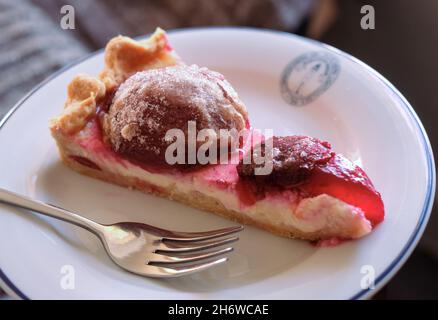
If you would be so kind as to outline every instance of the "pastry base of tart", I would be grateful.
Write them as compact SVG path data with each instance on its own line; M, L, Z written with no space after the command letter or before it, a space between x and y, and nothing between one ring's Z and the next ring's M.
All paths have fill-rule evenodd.
M66 135L52 126L52 134L57 142L62 161L72 169L82 174L105 181L180 202L199 209L211 212L243 224L255 226L280 236L310 240L318 240L338 238L345 239L359 238L371 232L372 228L371 224L365 217L361 209L355 207L333 197L323 194L310 198L303 198L297 193L290 191L269 196L250 206L243 204L236 189L236 182L237 176L235 165L217 165L198 171L183 173L163 173L150 171L118 156L101 140L97 123L92 122L76 135Z
M84 175L122 186L138 190L145 193L151 194L179 202L195 208L213 213L241 224L250 225L257 227L280 236L314 241L327 238L326 231L322 230L313 232L305 232L289 225L287 226L275 225L266 219L262 215L257 218L249 216L241 212L228 209L218 200L210 196L205 195L198 191L191 191L184 193L171 188L167 189L160 188L140 179L130 178L113 172L105 171L98 171L81 164L77 162L60 150L60 155L65 165L78 172ZM344 236L349 237L361 237L372 230L367 228L366 223L363 229L359 227L356 234L346 234L349 232L344 232ZM341 233L335 237L342 238ZM335 236L331 234L330 238Z
M256 219L239 212L227 209L221 202L214 198L203 194L198 191L191 191L187 193L178 192L174 189L164 189L158 188L144 181L133 178L128 178L122 175L107 171L97 171L81 164L64 154L61 149L60 155L64 164L75 171L87 176L98 179L125 187L131 188L149 194L151 194L179 202L189 206L195 208L216 214L241 224L252 225L277 235L285 237L312 240L318 240L322 238L320 232L310 233L305 233L293 227L286 227L276 226L266 221Z

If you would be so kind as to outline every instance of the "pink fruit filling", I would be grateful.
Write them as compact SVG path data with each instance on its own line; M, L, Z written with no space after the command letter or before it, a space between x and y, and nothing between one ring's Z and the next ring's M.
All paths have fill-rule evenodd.
M99 166L95 163L87 158L81 156L73 155L68 156L73 160L82 165L96 170L101 170Z
M311 196L316 196L320 194L327 194L343 201L349 204L360 208L364 212L365 216L374 226L384 220L384 205L380 194L375 189L370 179L362 169L341 155L337 154L325 165L316 167L307 181L300 188L306 192Z
M304 197L315 197L324 193L361 209L367 219L371 222L373 226L381 222L384 218L384 206L380 195L375 189L371 181L363 170L344 157L332 151L329 143L317 139L304 136L297 136L277 137L273 136L272 140L273 144L273 169L271 173L265 176L255 175L254 168L261 165L254 162L245 164L241 161L237 168L240 178L236 189L243 203L251 205L259 199L264 198L268 192L281 192L285 190L292 190ZM266 151L257 154L263 154L268 150L263 141L259 146Z
M145 170L153 173L170 174L177 174L183 179L197 179L208 185L213 185L217 188L235 193L238 197L242 206L251 206L258 200L265 198L268 194L281 193L290 189L302 198L313 197L323 194L329 195L361 209L368 220L375 226L384 219L384 205L380 195L375 189L371 181L362 169L341 155L332 152L329 160L320 161L320 157L301 157L299 165L311 168L303 180L299 184L290 186L272 184L264 182L263 186L250 179L245 179L239 176L236 164L207 165L192 171L182 172L174 171L152 167L148 167L143 164L126 160L113 151L103 140L97 117L79 134L75 138L80 145L91 154L96 154L105 159L113 161L125 167L129 165L139 166ZM99 166L89 159L72 155L71 157L81 164L100 171ZM308 140L313 150L319 150L314 144L316 140L310 137ZM246 154L250 149L249 144L245 142L243 150ZM309 164L303 163L304 159L309 159L315 163ZM324 148L329 148L329 144L323 143ZM253 131L252 135L260 134ZM304 136L299 136L301 140ZM242 160L242 155L238 156Z

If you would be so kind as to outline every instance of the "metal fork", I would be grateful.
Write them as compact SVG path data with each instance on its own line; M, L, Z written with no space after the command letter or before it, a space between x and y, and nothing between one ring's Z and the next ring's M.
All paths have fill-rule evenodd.
M98 236L112 260L123 269L143 276L164 278L181 276L198 272L227 261L228 257L219 257L234 250L231 246L225 246L238 240L234 234L242 230L243 226L238 226L204 232L178 232L166 230L140 223L124 222L108 225L103 225L61 208L28 198L0 188L0 202L26 209L48 216L74 224L87 230Z

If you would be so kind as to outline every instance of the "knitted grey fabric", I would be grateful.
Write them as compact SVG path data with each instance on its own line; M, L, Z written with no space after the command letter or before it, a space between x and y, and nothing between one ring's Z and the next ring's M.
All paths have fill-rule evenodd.
M87 42L91 46L97 48L104 46L107 41L115 35L120 34L131 36L143 35L151 32L158 26L167 29L187 27L219 25L236 25L269 28L293 32L313 8L317 0L181 0L132 0L128 1L114 0L71 0L67 1L75 8L78 29L70 32L80 39ZM55 19L59 20L59 8L66 2L62 0L33 0L34 3L41 7Z
M316 0L222 0L218 1L192 0L132 0L128 1L112 0L71 0L66 2L62 0L0 0L0 118L29 90L55 70L81 56L89 50L103 47L110 38L120 34L131 36L143 35L153 31L157 25L167 29L196 26L217 25L241 25L271 28L289 31L293 31L310 11ZM66 3L71 4L75 10L76 30L63 30L59 24L61 16L60 9Z
M4 115L24 94L50 74L57 69L87 52L85 46L78 42L65 31L51 21L42 11L26 0L0 0L0 118Z

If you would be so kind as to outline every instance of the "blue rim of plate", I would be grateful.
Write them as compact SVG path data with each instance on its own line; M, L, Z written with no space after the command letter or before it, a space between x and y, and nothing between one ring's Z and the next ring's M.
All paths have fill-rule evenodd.
M368 298L378 291L400 268L406 261L416 246L427 224L433 204L435 189L435 169L433 153L427 134L418 116L408 101L388 80L375 70L360 60L336 48L318 41L289 33L280 31L260 28L236 27L221 27L213 26L211 27L174 29L165 32L169 34L191 31L224 30L245 30L254 32L269 33L300 39L324 48L362 67L370 74L376 78L397 97L404 110L409 116L410 120L414 123L420 135L424 151L427 159L428 173L427 190L421 214L416 226L402 250L397 256L375 280L375 289L363 289L350 298L352 300ZM48 83L67 70L88 59L98 54L102 53L104 49L100 49L81 58L61 68L43 81L35 87L27 94L6 114L0 122L0 129L20 106L36 92ZM10 291L18 297L26 300L31 299L24 293L9 279L0 266L0 278ZM139 39L146 37L142 36L137 38Z

